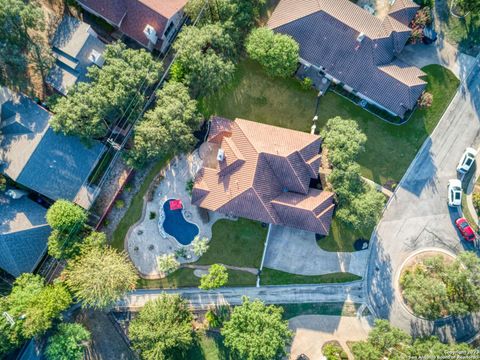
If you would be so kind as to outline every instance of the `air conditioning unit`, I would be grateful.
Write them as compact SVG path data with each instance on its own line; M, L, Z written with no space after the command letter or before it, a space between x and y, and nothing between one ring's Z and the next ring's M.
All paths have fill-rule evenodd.
M217 155L217 160L221 162L222 161L224 161L225 155L224 151L223 149L219 149Z
M361 43L365 37L365 35L362 31L360 34L359 32L359 36L358 34L356 41L357 39L357 42Z
M104 61L102 54L97 51L93 49L90 54L88 58L91 62L101 67L103 65Z
M156 43L158 39L156 32L156 31L152 26L147 24L143 32L151 44L156 44Z

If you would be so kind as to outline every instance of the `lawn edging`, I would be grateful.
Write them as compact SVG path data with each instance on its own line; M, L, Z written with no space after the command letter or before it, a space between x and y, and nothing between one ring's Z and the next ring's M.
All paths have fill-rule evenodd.
M260 285L265 286L299 285L320 284L340 284L353 283L363 280L360 276L346 272L341 272L318 275L299 275L268 268L264 268L260 275Z

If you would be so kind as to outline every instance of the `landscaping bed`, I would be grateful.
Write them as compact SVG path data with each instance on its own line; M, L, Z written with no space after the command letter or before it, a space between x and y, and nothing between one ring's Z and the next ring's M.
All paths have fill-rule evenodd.
M353 303L349 302L325 302L323 303L304 303L284 304L280 304L284 311L283 318L287 320L297 316L304 315L321 315L344 316L356 316L356 313L360 306L360 304Z
M363 279L360 276L349 273L334 273L322 275L317 275L309 276L293 274L277 270L267 268L263 268L260 278L260 285L276 285L299 284L333 283L341 283L359 280Z

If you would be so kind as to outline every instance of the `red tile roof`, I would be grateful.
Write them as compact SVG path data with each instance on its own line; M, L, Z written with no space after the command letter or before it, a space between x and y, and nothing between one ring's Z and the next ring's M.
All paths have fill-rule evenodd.
M317 177L321 159L319 155L322 140L317 136L306 133L272 126L241 119L233 121L217 117L212 119L208 140L211 157L216 157L219 149L223 150L224 160L208 161L204 159L204 165L196 177L192 195L192 204L215 211L269 223L278 224L299 228L321 234L328 234L334 208L332 193L309 188L310 180Z
M143 32L146 25L152 26L160 39L165 29L168 20L184 7L188 0L115 0L111 1L107 0L77 0L80 4L89 9L90 9L118 27L124 34L147 47L148 41Z

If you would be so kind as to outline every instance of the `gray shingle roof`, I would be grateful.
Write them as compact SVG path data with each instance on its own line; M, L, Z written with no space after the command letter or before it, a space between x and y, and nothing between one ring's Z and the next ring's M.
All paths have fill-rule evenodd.
M318 67L323 67L325 72L391 111L401 116L414 107L426 84L420 77L425 75L420 69L403 63L394 56L403 49L410 35L410 30L406 25L419 7L409 0L397 0L392 9L395 15L386 16L382 21L348 0L281 0L271 17L268 26L278 32L292 36L300 45L300 55L302 59ZM364 35L363 40L357 41L360 34Z
M46 209L32 201L26 197L14 200L0 193L0 267L12 275L16 277L25 272L32 272L47 249L47 240L51 230L45 221Z
M53 200L61 198L76 202L87 209L90 205L89 198L91 194L91 190L83 186L85 182L104 150L104 146L96 141L91 147L87 147L76 137L55 133L47 123L51 115L48 111L36 104L26 96L12 93L4 88L0 93L0 101L5 100L0 106L0 127L4 136L0 143L0 171L15 181Z
M52 48L53 54L56 58L55 64L50 71L46 81L55 89L62 94L66 95L69 89L78 81L83 82L88 81L87 74L87 70L89 66L95 66L89 57L94 49L99 55L105 51L105 44L97 38L95 33L89 25L71 16L64 16L56 31L55 35L52 42ZM101 66L102 61L98 62Z

